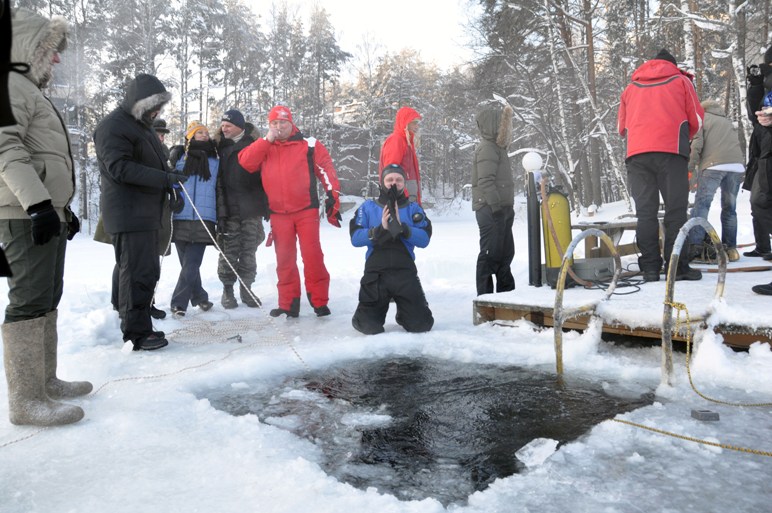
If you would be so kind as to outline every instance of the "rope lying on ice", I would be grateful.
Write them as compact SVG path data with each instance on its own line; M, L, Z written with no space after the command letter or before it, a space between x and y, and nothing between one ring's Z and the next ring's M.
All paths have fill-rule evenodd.
M697 389L693 380L690 367L692 339L691 321L688 309L684 303L676 302L671 302L667 304L677 311L675 332L680 332L681 328L685 326L686 334L686 355L685 364L688 377L691 387L695 393L704 399L719 404L740 407L771 407L772 403L742 403L730 402L712 398L704 394ZM685 311L685 324L681 319L681 311Z
M737 446L704 440L675 433L651 427L622 419L610 419L616 422L629 425L654 432L660 434L688 441L694 442L706 445L718 447L725 449L765 456L772 457L772 452L746 448Z
M690 368L692 337L691 322L688 310L684 303L676 302L669 302L668 305L674 308L677 312L675 332L679 332L684 327L686 331L686 343L687 351L685 360L687 373L690 385L694 392L702 398L708 401L724 405L738 407L767 407L772 406L772 403L738 403L720 400L707 396L698 390L694 384ZM753 449L715 442L709 441L675 433L629 421L615 418L613 421L651 431L660 434L684 440L735 451L764 456L772 457L772 452ZM685 324L681 319L681 311L685 311Z

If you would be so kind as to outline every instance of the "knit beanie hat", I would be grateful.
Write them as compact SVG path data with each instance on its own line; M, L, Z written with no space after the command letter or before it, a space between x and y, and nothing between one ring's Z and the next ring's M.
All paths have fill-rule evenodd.
M186 129L186 140L192 140L196 133L201 130L208 130L206 126L199 121L195 120L190 122Z
M664 49L660 49L656 56L653 58L667 61L677 66L677 62L675 58L673 56L668 50L663 48Z
M381 172L381 185L384 185L385 177L389 174L396 173L401 175L405 179L407 178L403 169L400 165L396 164L390 164L383 168Z
M271 122L278 119L289 121L291 123L293 123L292 116L290 111L288 107L280 105L278 105L269 110L268 121Z
M243 115L240 111L235 109L232 109L225 112L222 117L221 121L229 122L234 125L243 130L245 127L245 120Z

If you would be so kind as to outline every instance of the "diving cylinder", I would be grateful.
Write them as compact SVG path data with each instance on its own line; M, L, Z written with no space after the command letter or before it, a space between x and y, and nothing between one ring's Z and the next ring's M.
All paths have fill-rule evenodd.
M556 188L551 188L542 202L542 221L545 255L545 280L552 288L556 287L562 261L564 253L572 241L572 235L570 217L570 205L567 196ZM567 277L566 286L574 281ZM571 259L569 265L573 264Z

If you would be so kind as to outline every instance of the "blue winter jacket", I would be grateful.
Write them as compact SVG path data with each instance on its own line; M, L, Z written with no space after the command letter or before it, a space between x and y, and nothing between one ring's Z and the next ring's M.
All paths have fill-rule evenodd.
M201 177L196 175L190 177L183 185L192 199L201 217L206 221L217 222L216 195L216 186L219 163L219 159L210 157L208 159L211 178L207 181L203 181ZM173 218L175 221L186 220L199 220L191 204L184 192L180 191L184 199L185 204L183 209L180 213L174 214ZM184 166L185 158L183 157L177 162L175 167L178 172L182 172Z
M375 250L388 246L393 239L381 226L382 215L384 206L375 200L368 200L360 206L350 224L350 234L353 247L367 247L366 259L369 260ZM424 248L428 246L432 232L431 223L424 211L418 203L408 202L398 210L401 223L408 227L408 233L399 237L411 259L415 260L414 247Z

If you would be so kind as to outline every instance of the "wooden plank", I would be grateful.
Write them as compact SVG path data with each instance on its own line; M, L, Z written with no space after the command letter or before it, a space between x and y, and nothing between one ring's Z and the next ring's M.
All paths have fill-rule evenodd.
M542 327L554 327L553 307L542 307L534 305L517 305L486 301L474 300L473 305L475 325L498 320L507 321L515 321L523 319ZM723 324L715 327L713 332L722 335L725 344L733 347L746 348L755 342L766 342L772 344L772 327L753 328L736 324L727 325ZM603 333L615 334L648 339L661 339L662 335L661 328L653 327L628 326L623 323L614 321L604 321L602 329ZM568 320L563 323L564 330L587 330L591 315L580 315ZM673 333L672 340L686 342L686 331L682 329L679 333ZM702 322L692 322L692 331L696 330Z

